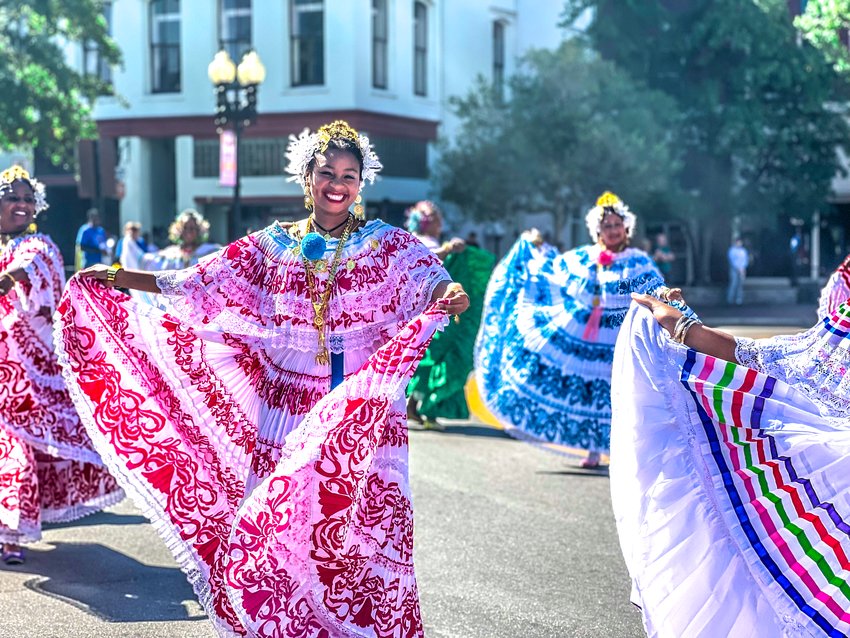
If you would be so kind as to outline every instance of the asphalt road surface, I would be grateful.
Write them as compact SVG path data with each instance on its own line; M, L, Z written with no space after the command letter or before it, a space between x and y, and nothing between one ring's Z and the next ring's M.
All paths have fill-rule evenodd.
M458 423L441 432L417 431L411 432L411 458L416 524L416 560L426 634L429 638L642 637L640 615L628 602L629 584L616 539L606 472L579 470L576 460L507 438L499 431L481 424ZM25 566L0 568L0 636L25 638L78 637L189 638L215 636L184 577L153 530L128 500L109 510L74 523L46 526L43 541L29 548Z

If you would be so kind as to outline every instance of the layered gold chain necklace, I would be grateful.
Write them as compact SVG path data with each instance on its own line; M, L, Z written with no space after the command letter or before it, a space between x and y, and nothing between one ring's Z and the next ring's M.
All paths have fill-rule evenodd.
M355 218L350 214L335 251L334 255L328 270L328 279L324 291L320 294L318 293L315 279L316 262L307 258L302 251L302 257L304 262L310 300L314 311L313 324L318 332L318 351L315 359L317 364L328 365L330 360L328 350L326 346L326 316L331 294L335 281L335 276L341 260L341 255L355 223ZM308 219L306 229L307 234L311 233L315 223L312 214Z

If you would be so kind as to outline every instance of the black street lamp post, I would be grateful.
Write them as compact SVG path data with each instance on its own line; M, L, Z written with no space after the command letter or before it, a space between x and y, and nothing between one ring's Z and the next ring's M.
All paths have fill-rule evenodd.
M255 121L257 114L257 94L259 85L264 81L266 72L256 52L252 50L246 51L237 67L224 48L217 52L208 68L208 77L215 87L217 105L215 123L218 134L229 126L233 128L235 140L235 182L233 188L233 204L228 226L229 240L233 240L242 234L241 205L241 139L243 129Z

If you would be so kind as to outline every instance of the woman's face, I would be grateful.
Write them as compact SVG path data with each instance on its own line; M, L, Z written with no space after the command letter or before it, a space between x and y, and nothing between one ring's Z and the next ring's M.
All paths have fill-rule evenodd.
M197 244L200 236L200 228L196 221L192 217L184 223L180 236L184 245L192 245Z
M442 232L442 226L443 224L441 214L435 211L431 211L430 215L422 219L420 223L420 230L421 234L430 237L439 238Z
M317 155L316 162L310 176L310 191L314 202L315 212L326 217L341 217L347 215L350 207L359 193L361 181L360 176L360 166L357 159L351 152L341 149L331 148L323 155Z
M618 251L624 247L627 237L624 221L620 216L614 213L605 214L600 225L600 239L607 250Z
M0 233L16 233L24 231L34 220L36 207L34 193L30 185L24 181L16 180L11 186L10 190L5 191L0 199Z

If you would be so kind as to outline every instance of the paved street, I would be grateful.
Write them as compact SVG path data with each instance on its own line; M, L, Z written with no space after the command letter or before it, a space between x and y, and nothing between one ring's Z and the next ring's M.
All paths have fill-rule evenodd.
M412 432L412 471L416 511L417 559L426 635L435 638L642 636L639 615L628 603L628 581L616 541L606 475L578 470L573 460L508 438L490 427L465 423L440 432ZM26 566L0 570L0 637L214 637L189 587L150 526L127 501L117 507L74 524L48 527L42 542L31 548Z
M576 459L507 438L501 431L479 423L464 422L449 425L444 432L416 431L411 432L412 477L416 510L417 561L426 634L430 638L643 637L639 614L628 602L629 585L613 526L607 473L578 470ZM0 636L26 638L79 637L188 638L215 636L185 580L147 521L126 501L112 509L73 524L48 526L43 541L30 549L26 566L0 569ZM776 326L743 326L746 317L724 317L736 332L756 336L777 332Z

